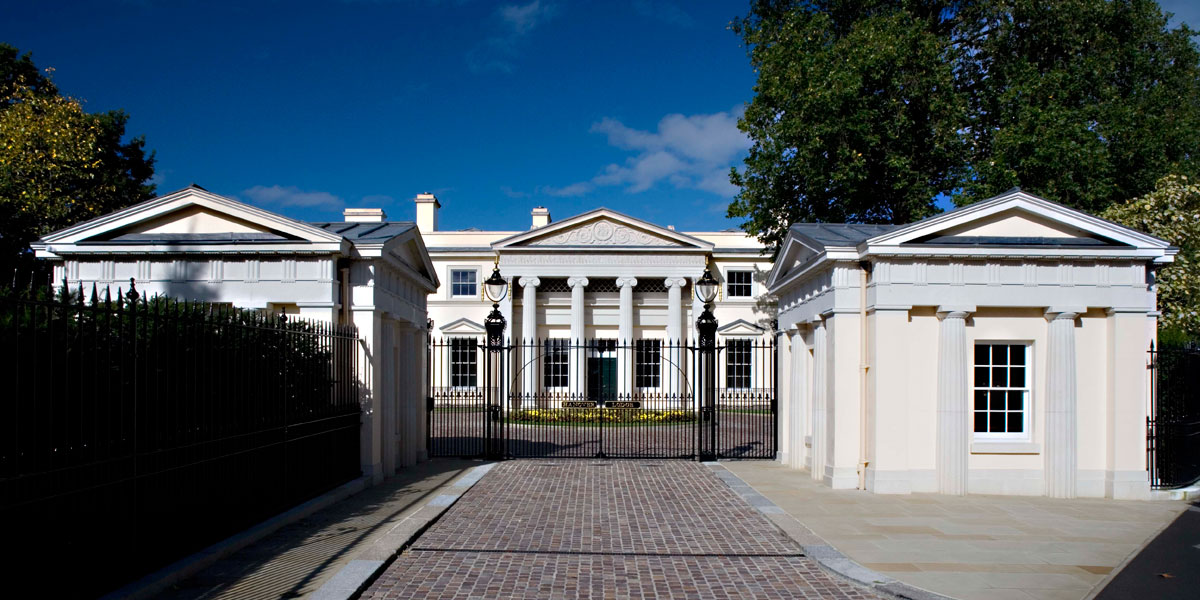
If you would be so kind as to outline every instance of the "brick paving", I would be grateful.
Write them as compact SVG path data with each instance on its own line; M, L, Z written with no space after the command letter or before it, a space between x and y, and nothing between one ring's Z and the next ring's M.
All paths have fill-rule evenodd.
M683 461L540 461L512 461L498 465L387 569L362 597L371 599L424 598L876 598L870 591L822 571L795 543L700 464Z
M566 424L533 424L513 422L493 425L506 439L506 456L522 458L593 458L602 454L609 458L671 458L695 456L697 425L693 423L641 426L599 425L594 423ZM720 414L717 452L725 458L770 457L773 453L771 438L774 430L774 418L770 413L763 414L722 410ZM484 429L487 417L486 409L481 408L473 411L462 409L456 412L433 412L431 434L432 456L465 456L482 455L484 451Z

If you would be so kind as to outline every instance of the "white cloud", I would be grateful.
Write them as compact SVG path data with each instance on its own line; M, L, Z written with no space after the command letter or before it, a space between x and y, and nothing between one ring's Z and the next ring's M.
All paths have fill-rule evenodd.
M501 22L501 31L495 35L485 38L466 52L466 60L471 72L492 72L511 73L515 68L513 64L519 53L519 45L523 37L551 19L558 13L557 5L539 0L534 0L525 5L502 5L496 13Z
M315 191L304 191L294 186L255 186L245 190L241 193L255 203L292 207L307 207L337 209L344 206L344 202L341 198L327 192Z
M529 192L518 191L509 186L501 186L501 190L503 194L510 198L517 199L522 198L526 198L530 196Z
M579 182L562 187L544 186L540 186L537 191L542 194L559 197L575 197L582 196L590 192L595 187L591 182Z
M544 4L539 0L534 0L526 5L508 5L500 7L499 12L502 19L512 30L517 35L524 35L549 19L555 14L557 7L549 3Z
M610 145L636 153L620 164L609 164L601 173L590 180L558 188L543 187L538 190L553 195L578 195L589 192L595 186L624 186L627 193L642 193L663 182L680 189L697 189L728 198L738 190L728 182L728 171L750 147L752 142L736 127L743 110L740 106L730 111L690 116L671 114L661 119L655 131L634 130L616 119L605 118L591 126L591 132L606 134Z

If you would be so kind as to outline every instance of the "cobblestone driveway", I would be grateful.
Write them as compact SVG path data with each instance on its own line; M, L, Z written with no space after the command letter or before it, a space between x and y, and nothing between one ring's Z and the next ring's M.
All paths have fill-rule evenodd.
M871 592L823 572L813 560L803 557L799 546L738 497L703 466L691 461L516 461L499 464L385 571L363 598L872 598Z

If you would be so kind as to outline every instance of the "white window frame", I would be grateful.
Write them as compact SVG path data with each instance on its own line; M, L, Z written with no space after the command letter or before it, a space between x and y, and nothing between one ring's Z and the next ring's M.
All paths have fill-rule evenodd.
M725 298L731 300L750 300L754 298L755 293L754 270L743 268L730 268L725 271ZM736 295L731 294L732 276L733 273L746 273L749 277L749 295Z
M545 390L565 390L570 389L571 379L571 364L572 340L568 338L547 338L542 340L541 375L541 387ZM562 385L547 385L548 379L553 376L547 371L550 364L550 355L562 356L562 363L563 373L553 377L562 379ZM551 348L555 347L552 353Z
M754 363L756 343L755 345L755 338L749 337L730 337L723 340L725 345L724 369L722 375L725 385L722 389L731 390L746 391L755 389L755 370ZM748 382L748 387L728 387L731 363L730 358L732 355L730 345L735 342L740 343L746 343L748 346L748 362L746 363Z
M634 341L634 387L639 390L658 390L662 389L664 367L663 350L665 345L664 340L657 338L642 338ZM653 377L657 382L655 385L645 386L638 385L639 379L642 375L640 371L643 365L650 366L657 366L657 370ZM640 346L657 346L657 364L650 362L644 363L640 360L641 356Z
M1032 438L1033 422L1033 342L1026 340L976 340L971 348L970 362L971 392L969 400L970 428L974 441L983 442L1010 442L1015 443L1030 442ZM985 410L977 410L977 396L979 392L991 393L1002 391L1007 393L1016 392L1023 392L1022 413L1022 432L975 432L975 420L979 412L993 413L997 411L991 409L989 398ZM1005 368L1006 383L1011 385L1011 353L1008 364L998 366L994 364L994 359L990 351L988 365L977 365L976 357L977 347L985 345L991 347L999 345L1024 347L1024 385L1019 387L1010 385L1000 386L991 385L994 373L993 369ZM979 369L988 369L988 386L980 386ZM1006 397L1005 413L1014 412L1008 409Z
M470 267L448 267L448 294L450 299L479 299L481 282L480 279L480 269L474 266ZM470 294L455 294L454 289L455 284L454 279L455 272L472 272L475 276L475 291Z
M480 386L481 375L479 369L481 361L479 345L481 340L479 335L456 335L446 337L449 345L449 388L455 390L477 390ZM456 363L455 348L456 343L470 344L473 348L474 366L474 385L455 385L455 365L464 363Z

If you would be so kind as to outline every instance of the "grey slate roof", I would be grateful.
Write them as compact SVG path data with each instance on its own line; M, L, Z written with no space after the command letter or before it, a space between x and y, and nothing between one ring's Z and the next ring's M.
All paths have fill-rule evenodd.
M791 225L790 230L795 233L818 243L821 247L834 246L854 246L868 239L883 234L901 227L900 225L882 224L853 224L831 223L799 223Z
M343 237L353 242L374 243L383 243L416 227L414 223L409 221L401 222L387 222L310 222L309 225L320 228Z

